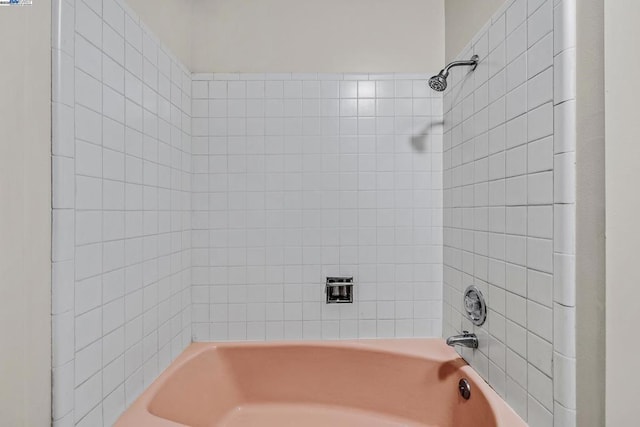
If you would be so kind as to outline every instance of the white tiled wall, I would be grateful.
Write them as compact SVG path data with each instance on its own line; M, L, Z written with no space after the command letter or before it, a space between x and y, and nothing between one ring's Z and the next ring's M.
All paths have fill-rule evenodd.
M442 170L442 96L428 89L425 75L283 74L201 74L193 76L192 102L193 120L193 328L195 340L322 339L427 336L441 335L442 288ZM339 275L354 276L356 301L353 305L327 305L323 302L325 277Z
M444 336L474 329L480 338L480 350L462 352L465 357L491 385L532 426L575 426L575 282L574 278L575 224L575 0L509 0L458 57L465 60L475 52L482 60L476 71L457 68L450 78L452 86L444 98ZM478 285L486 295L489 309L487 324L474 328L462 315L462 291L471 284Z
M53 343L53 419L56 426L110 426L124 409L190 342L191 204L190 73L167 52L122 2L114 0L54 0L53 5L53 82Z
M148 31L122 0L55 0L53 52L53 341L54 425L108 426L191 340L321 339L452 335L464 329L475 329L481 339L481 349L463 355L530 425L575 426L575 225L575 0L509 0L459 56L466 59L476 52L483 59L475 72L454 68L445 97L427 88L425 74L191 74ZM485 290L490 312L486 326L474 328L461 315L461 292L472 283ZM354 276L356 301L354 305L324 305L324 277L336 275Z

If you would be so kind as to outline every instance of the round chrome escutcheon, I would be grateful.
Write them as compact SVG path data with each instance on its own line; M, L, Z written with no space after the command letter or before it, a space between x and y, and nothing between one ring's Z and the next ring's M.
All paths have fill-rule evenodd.
M467 288L464 293L463 300L464 309L469 319L474 325L479 326L485 323L487 313L486 304L482 293L477 287L472 285Z

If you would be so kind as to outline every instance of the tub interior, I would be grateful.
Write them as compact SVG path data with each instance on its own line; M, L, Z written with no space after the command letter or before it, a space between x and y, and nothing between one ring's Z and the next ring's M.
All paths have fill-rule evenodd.
M455 426L472 425L480 427L496 426L496 420L486 397L479 390L467 401L459 395L457 384L462 377L467 378L474 390L474 377L465 374L466 363L461 359L438 360L367 349L302 345L256 346L211 347L199 353L182 365L167 378L151 400L148 409L155 416L193 427L280 426Z

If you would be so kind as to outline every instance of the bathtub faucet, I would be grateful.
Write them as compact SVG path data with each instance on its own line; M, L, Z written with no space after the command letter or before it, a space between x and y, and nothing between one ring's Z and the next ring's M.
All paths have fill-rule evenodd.
M464 347L473 348L478 348L478 339L475 333L470 333L467 331L463 331L462 335L458 335L447 338L446 344L453 347L457 345Z

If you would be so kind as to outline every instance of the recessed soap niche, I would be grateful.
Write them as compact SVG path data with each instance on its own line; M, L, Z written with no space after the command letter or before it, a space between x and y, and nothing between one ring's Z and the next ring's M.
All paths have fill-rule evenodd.
M325 291L327 304L353 303L353 277L327 277Z

